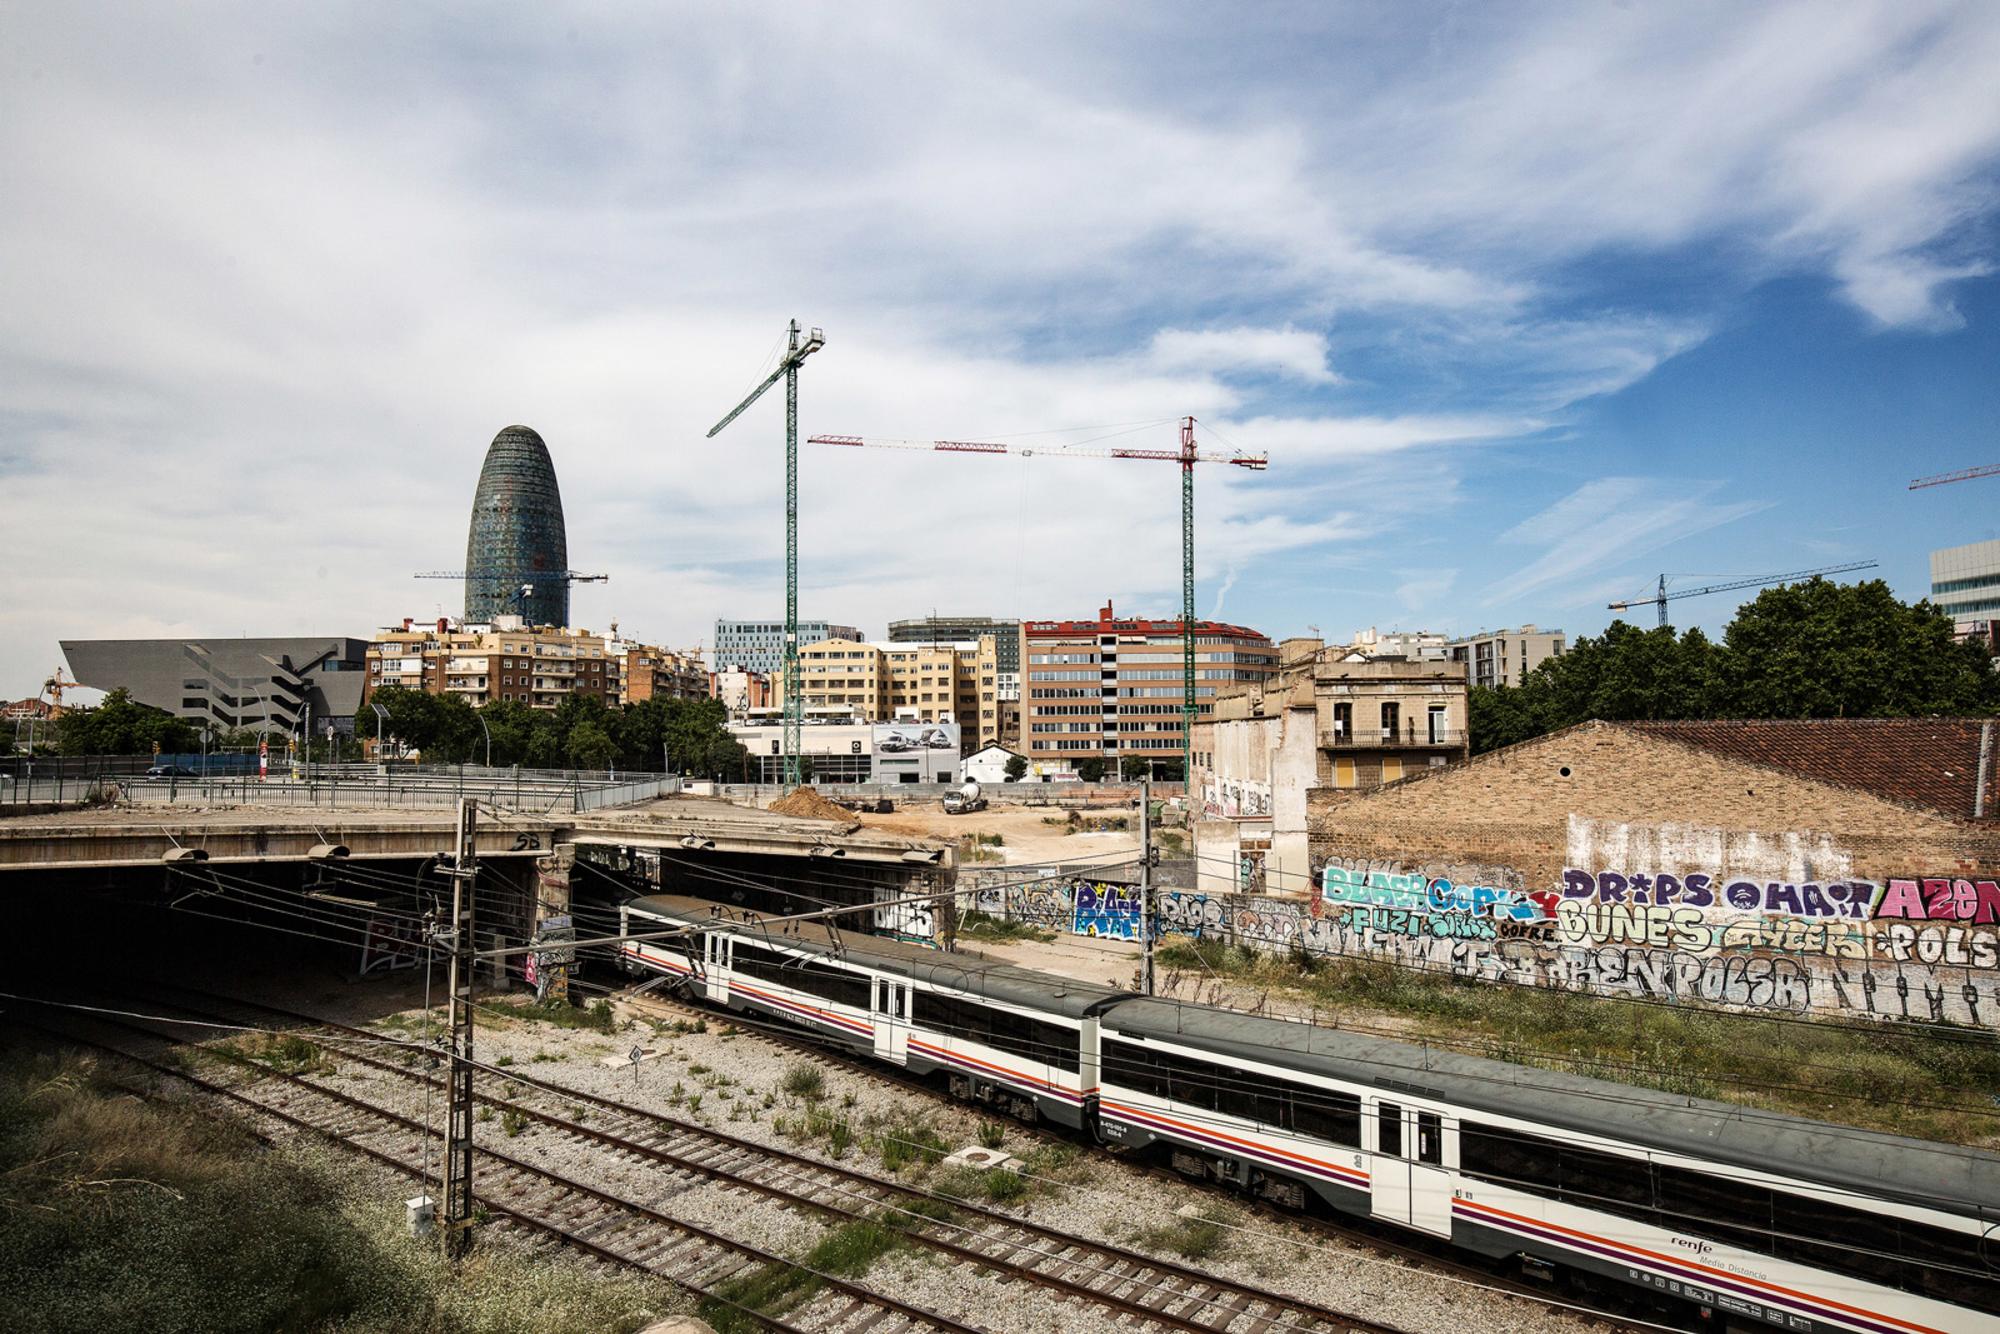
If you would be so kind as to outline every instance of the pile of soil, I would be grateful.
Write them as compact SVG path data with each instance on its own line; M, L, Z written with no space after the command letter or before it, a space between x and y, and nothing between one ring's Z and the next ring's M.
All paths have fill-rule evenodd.
M790 817L834 821L850 824L857 823L853 813L821 796L811 785L802 785L773 803L768 810Z

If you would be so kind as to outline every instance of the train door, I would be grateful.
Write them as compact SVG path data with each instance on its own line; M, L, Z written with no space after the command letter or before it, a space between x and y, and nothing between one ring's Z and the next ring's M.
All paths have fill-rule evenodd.
M911 1010L911 986L896 979L877 977L872 980L872 1017L875 1055L879 1058L901 1064L906 1062Z
M1375 1119L1376 1151L1372 1166L1371 1207L1374 1217L1448 1237L1451 1226L1451 1175L1444 1168L1444 1128L1439 1114L1415 1110L1387 1100L1377 1102Z
M721 932L703 933L703 950L705 989L704 993L709 1002L724 1003L728 997L727 971L730 966L730 943L733 937Z

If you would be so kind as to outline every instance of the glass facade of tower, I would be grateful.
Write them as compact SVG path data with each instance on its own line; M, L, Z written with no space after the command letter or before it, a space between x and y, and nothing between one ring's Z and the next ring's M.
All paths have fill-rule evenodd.
M489 624L500 615L519 615L529 624L561 627L568 625L569 591L565 520L551 453L536 431L516 424L500 431L487 451L475 495L467 545L464 619L467 623Z

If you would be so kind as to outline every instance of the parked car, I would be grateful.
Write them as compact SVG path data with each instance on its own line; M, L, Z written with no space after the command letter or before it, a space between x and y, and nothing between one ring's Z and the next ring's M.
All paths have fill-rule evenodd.
M145 777L150 780L160 780L197 777L195 772L185 767L173 764L155 764L146 771Z

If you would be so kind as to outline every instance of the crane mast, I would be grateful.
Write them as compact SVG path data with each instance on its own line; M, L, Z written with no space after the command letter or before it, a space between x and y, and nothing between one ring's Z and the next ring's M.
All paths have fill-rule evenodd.
M762 396L780 377L786 381L786 611L783 665L783 782L788 790L797 787L802 779L800 758L802 711L798 676L797 567L798 486L797 481L797 371L804 359L825 345L823 330L814 327L803 338L800 324L795 318L788 323L786 354L778 366L706 434L712 439Z

